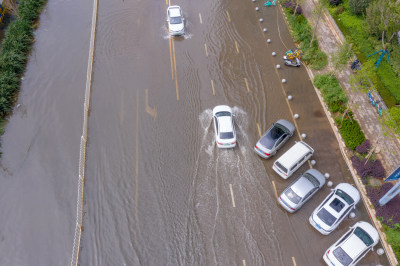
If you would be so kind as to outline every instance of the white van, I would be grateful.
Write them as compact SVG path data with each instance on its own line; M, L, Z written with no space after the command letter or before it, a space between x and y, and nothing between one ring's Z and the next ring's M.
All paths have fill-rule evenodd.
M313 155L314 151L309 145L302 141L300 141L294 145L279 158L275 161L272 168L277 173L283 178L286 179L292 175L297 169Z

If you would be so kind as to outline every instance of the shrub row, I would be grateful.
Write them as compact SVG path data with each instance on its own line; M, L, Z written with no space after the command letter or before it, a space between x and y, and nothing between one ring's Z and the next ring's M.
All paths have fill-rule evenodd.
M292 34L295 42L299 44L300 48L304 52L302 59L304 61L313 69L323 69L327 64L327 55L318 48L318 44L317 40L314 40L312 46L310 47L312 36L312 29L307 20L302 14L293 15L293 4L290 4L289 7L284 9L289 24L292 31ZM283 5L285 6L286 1Z
M347 103L348 99L345 93L342 89L337 79L334 75L329 75L316 75L314 80L314 84L321 92L323 96L324 100L328 106L329 110L333 113L339 112L343 113L345 109L345 104Z
M354 151L357 146L358 146L362 144L365 140L365 136L361 129L361 128L359 124L356 120L351 117L352 115L350 114L349 118L346 118L338 125L339 131L344 140L346 146Z
M7 28L0 53L0 118L4 119L12 110L20 85L20 79L25 69L34 38L33 34L34 24L38 18L47 0L20 0L18 8L18 16Z

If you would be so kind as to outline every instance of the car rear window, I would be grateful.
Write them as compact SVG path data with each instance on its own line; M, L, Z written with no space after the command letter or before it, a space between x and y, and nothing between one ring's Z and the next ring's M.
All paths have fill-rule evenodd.
M285 173L287 173L287 169L281 164L277 161L276 160L275 164L277 167Z
M231 113L226 111L220 111L222 112L218 112L214 115L217 117L226 116L231 116Z
M357 227L354 232L354 234L358 237L364 242L366 246L371 246L373 244L373 240L372 239L364 230L359 227Z
M223 139L232 139L234 137L233 132L221 132L220 134L220 138Z
M178 24L182 23L182 21L181 17L171 17L170 20L170 24Z
M338 189L335 194L342 198L344 200L350 205L353 203L354 203L354 201L348 194L343 191L339 189Z
M265 147L269 149L273 148L276 142L284 133L284 131L280 128L278 128L275 124L260 141L261 144Z
M345 206L345 204L341 201L338 199L336 198L328 205L337 212L339 213Z
M322 208L317 214L317 215L323 222L329 226L331 226L336 220L337 219L324 208Z
M291 201L296 204L298 204L300 202L301 198L290 188L289 189L288 188L284 194L291 200L289 201Z
M352 261L351 257L340 247L337 247L333 252L333 254L339 262L345 266L348 266Z

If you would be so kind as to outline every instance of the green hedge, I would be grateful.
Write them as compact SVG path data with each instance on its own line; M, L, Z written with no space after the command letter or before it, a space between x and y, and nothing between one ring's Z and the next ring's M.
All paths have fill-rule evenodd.
M400 230L398 224L396 224L398 225L394 228L384 225L383 225L385 233L386 234L388 243L390 244L392 248L396 255L398 261L400 261Z
M353 150L359 145L361 145L365 140L365 136L361 129L359 123L352 117L352 113L351 111L347 113L347 117L342 120L343 113L345 112L347 100L348 100L346 94L342 89L335 75L331 74L324 74L320 75L316 75L314 79L314 85L320 90L325 102L328 106L329 110L333 113L340 113L336 116L335 121L338 126L340 134L341 134L347 147Z
M322 95L330 111L334 113L338 112L343 113L346 108L345 105L347 103L348 99L345 93L342 89L337 79L334 75L325 74L323 75L316 75L314 80L314 84L317 88L321 90Z
M328 61L327 56L324 52L320 51L318 47L318 43L316 39L313 42L312 46L310 47L312 36L312 29L307 20L303 15L293 15L293 11L287 7L285 10L286 17L292 31L292 34L295 42L299 44L300 48L303 52L302 60L308 64L313 69L322 69L326 66Z
M14 104L16 100L19 89L21 76L25 70L26 64L34 39L33 32L36 25L35 24L47 0L20 0L18 8L18 14L16 18L7 28L0 52L0 118L4 120L5 117L11 113Z
M360 126L358 122L354 119L344 118L346 119L343 119L342 123L338 125L339 127L339 131L344 140L346 146L354 151L357 146L358 146L362 144L365 140L366 139L364 134L362 131Z

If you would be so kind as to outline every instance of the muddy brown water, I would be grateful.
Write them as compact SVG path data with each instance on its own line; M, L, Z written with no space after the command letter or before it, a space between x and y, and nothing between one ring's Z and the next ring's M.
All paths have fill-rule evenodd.
M99 6L86 162L85 201L83 229L79 265L294 265L322 265L322 253L356 221L368 219L365 208L358 206L355 219L347 219L330 236L322 236L308 225L308 218L312 211L330 191L325 187L297 213L290 215L276 204L273 182L280 193L292 180L281 180L271 169L274 159L262 160L253 153L253 146L258 138L257 122L262 132L280 117L290 120L293 113L299 113L298 133L307 133L307 141L315 150L316 169L331 173L333 183L351 182L351 176L342 158L336 141L304 68L290 68L282 65L281 54L294 46L281 15L275 7L265 8L259 2L260 12L251 1L182 1L174 2L182 7L186 18L187 36L169 40L165 22L167 3L161 0L144 1L100 0ZM33 53L23 82L19 102L2 138L2 176L0 190L2 217L0 265L64 265L70 263L75 223L79 143L82 132L83 106L91 17L91 2L50 0L42 16ZM232 150L220 150L215 147L211 113L212 107L225 103L233 107L238 135L238 146ZM385 258L371 252L362 262L369 265L388 264ZM277 155L281 154L299 139L296 133ZM285 99L287 94L294 95L289 107ZM258 24L258 17L264 17L264 23ZM282 68L276 72L275 64L281 64ZM267 45L264 35L273 41ZM306 164L294 176L307 169ZM289 81L282 87L281 78ZM267 33L262 32L263 27L269 28ZM274 50L279 56L271 57Z

